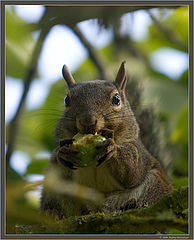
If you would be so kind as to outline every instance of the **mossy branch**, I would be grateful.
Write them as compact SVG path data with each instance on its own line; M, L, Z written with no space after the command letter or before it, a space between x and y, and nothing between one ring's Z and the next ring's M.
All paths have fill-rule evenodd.
M25 234L34 233L42 233L78 234L90 233L107 234L124 234L152 234L173 232L175 230L180 232L184 234L188 233L188 215L187 211L188 205L188 187L183 187L166 196L154 205L141 209L137 209L129 210L124 212L120 211L116 211L111 213L99 213L82 216L73 217L63 220L53 220L52 224L45 219L45 223L28 226L20 225L15 228L15 233Z

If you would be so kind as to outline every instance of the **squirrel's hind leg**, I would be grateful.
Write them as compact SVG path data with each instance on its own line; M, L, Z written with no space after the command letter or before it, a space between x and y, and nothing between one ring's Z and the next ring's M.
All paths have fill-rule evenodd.
M108 196L105 201L102 208L102 211L109 212L116 210L126 210L134 208L138 208L145 207L149 205L153 204L163 197L165 195L173 190L173 188L169 181L165 178L163 178L163 175L159 170L155 169L149 172L144 180L141 184L134 188L122 191L119 191Z

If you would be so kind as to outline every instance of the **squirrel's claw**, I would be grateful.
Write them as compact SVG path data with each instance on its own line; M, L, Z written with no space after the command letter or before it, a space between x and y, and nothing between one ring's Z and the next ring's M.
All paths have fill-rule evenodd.
M60 147L67 146L71 145L73 143L74 139L66 139L61 141L60 142Z
M76 169L81 166L84 164L78 159L77 159L75 155L79 153L79 151L75 149L69 148L69 147L64 145L63 147L59 148L57 155L57 160L63 165L71 169Z
M96 147L98 149L102 148L104 150L96 156L95 161L98 161L97 166L101 165L102 163L108 160L115 155L116 150L116 146L114 142L111 138L109 138L103 142Z
M110 147L111 149L113 145L114 147L114 143L112 139L110 138L107 139L95 147L98 149L103 148L107 149L105 150L108 151Z
M66 146L64 146L62 147L57 151L65 154L77 154L80 152L76 149L70 148Z
M100 132L100 134L104 137L108 139L109 138L113 139L114 137L114 131L110 129L106 128L103 128Z
M71 168L69 169L75 170L78 168L74 166L73 163L66 161L63 159L61 158L57 159L61 162L60 163L66 167Z

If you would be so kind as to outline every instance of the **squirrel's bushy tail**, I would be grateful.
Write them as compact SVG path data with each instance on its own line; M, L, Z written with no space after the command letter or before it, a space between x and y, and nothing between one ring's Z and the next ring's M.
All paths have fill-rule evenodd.
M171 162L170 158L171 152L170 148L167 144L167 140L165 140L165 130L163 124L160 119L156 111L157 107L153 104L146 105L142 104L143 88L141 83L141 86L137 79L132 79L130 78L127 85L126 90L126 94L129 102L134 113L140 129L140 137L147 150L157 159L159 160L166 173L171 174Z

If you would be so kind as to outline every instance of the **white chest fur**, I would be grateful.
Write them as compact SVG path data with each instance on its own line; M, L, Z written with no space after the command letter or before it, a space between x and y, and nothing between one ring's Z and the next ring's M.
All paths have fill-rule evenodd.
M96 163L90 167L80 168L79 169L74 171L74 176L73 174L74 181L78 182L79 184L87 186L91 188L95 188L95 189L104 193L106 193L116 191L123 190L123 188L116 180L111 174L109 170L105 164L101 166L97 167L96 168Z

